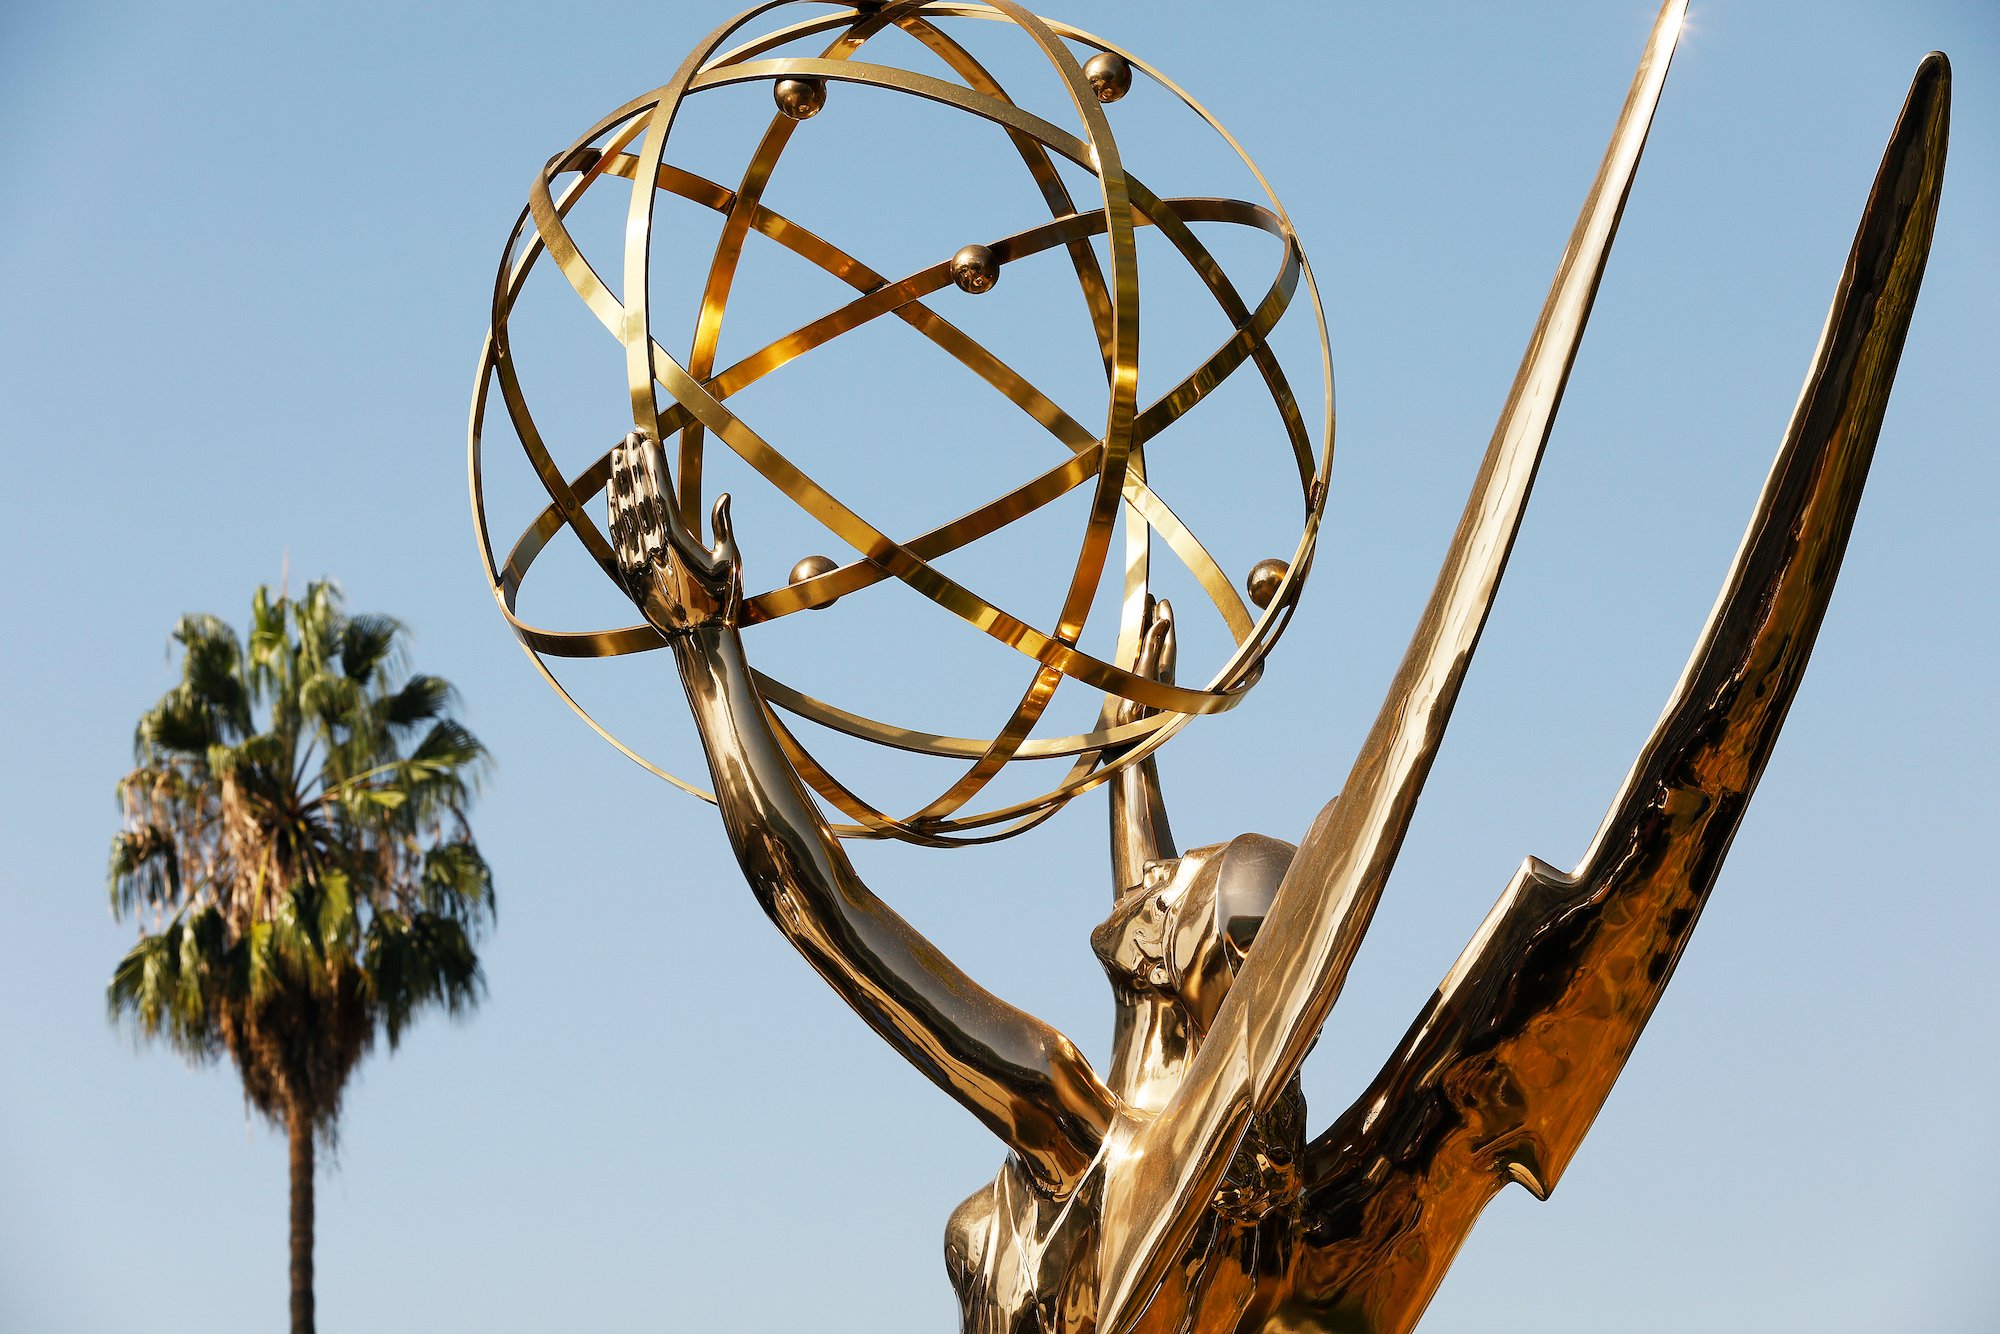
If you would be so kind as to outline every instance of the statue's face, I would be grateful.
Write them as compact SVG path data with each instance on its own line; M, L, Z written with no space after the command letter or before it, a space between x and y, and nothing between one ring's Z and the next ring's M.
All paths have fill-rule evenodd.
M1197 1037L1208 1028L1253 941L1295 851L1292 845L1258 835L1244 835L1226 844L1192 850L1181 857L1148 864L1144 881L1121 897L1110 918L1093 934L1093 946L1113 976L1131 989L1172 1000L1184 1011Z

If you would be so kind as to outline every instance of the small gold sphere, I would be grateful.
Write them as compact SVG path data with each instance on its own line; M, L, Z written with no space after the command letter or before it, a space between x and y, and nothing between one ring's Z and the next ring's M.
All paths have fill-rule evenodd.
M800 560L790 572L788 583L794 586L838 569L836 562L823 555L811 555ZM827 596L806 604L810 610L824 609L836 601L835 597Z
M991 290L998 281L1001 265L993 250L983 245L973 244L961 248L953 257L950 268L953 280L960 289L971 294L980 294Z
M804 121L818 114L824 107L827 97L825 79L815 76L781 78L775 82L773 90L776 105L783 114L797 121Z
M1109 52L1103 52L1091 58L1084 66L1084 73L1099 102L1106 104L1116 102L1128 93L1132 85L1133 71L1128 61L1122 56Z
M1257 563L1247 575L1246 588L1253 603L1260 609L1268 609L1289 572L1289 563L1275 558L1268 558Z

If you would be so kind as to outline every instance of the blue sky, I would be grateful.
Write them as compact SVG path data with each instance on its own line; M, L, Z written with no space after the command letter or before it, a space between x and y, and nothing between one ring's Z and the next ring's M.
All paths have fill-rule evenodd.
M134 1045L104 1021L101 991L132 930L108 920L101 877L134 719L172 680L165 634L186 609L242 620L257 582L337 576L353 604L407 619L421 668L450 676L499 764L476 820L502 894L485 1007L463 1025L433 1019L356 1080L320 1196L320 1306L326 1330L946 1330L954 1317L938 1254L944 1215L996 1167L999 1147L845 1013L756 913L711 812L627 764L566 712L515 649L481 582L464 501L464 417L496 259L535 168L605 112L666 78L721 8L577 5L65 5L0 14L0 235L0 437L12 482L0 607L14 636L0 721L9 840L0 927L17 951L0 987L0 1329L34 1331L271 1329L285 1302L283 1140L247 1119L232 1075ZM1675 983L1583 1151L1548 1204L1510 1190L1492 1205L1436 1301L1427 1329L1966 1331L2000 1311L1992 953L2000 922L1989 844L1996 798L1993 313L2000 305L2000 12L1985 0L1697 0L1509 577L1375 931L1306 1075L1317 1128L1365 1084L1524 855L1574 862L1685 661L1778 442L1909 75L1932 46L1955 59L1954 149L1930 271L1839 591L1790 724ZM1185 845L1253 829L1294 839L1338 785L1416 617L1653 16L1646 1L1232 6L1102 0L1059 13L1133 47L1203 99L1256 157L1293 214L1326 296L1342 413L1326 531L1304 608L1253 699L1177 739L1163 767ZM985 983L1103 1053L1111 1016L1086 935L1108 906L1100 800L1087 797L1034 835L985 851L856 850L863 875ZM1032 217L1036 200L996 134L859 95L834 101L777 184L787 210L885 267ZM1003 444L1011 427L913 338L882 330L759 387L744 411L902 519L985 483L928 441ZM857 604L751 646L803 685L940 719L991 716L1009 697L940 684L948 624L873 625ZM1249 560L1277 549L1257 435L1221 411L1189 426L1169 502L1210 514L1216 545ZM554 297L537 304L540 392L592 453L625 429L618 350ZM964 318L1053 377L1089 377L1052 268L1022 269ZM1223 156L1141 89L1114 122L1161 193L1226 188ZM647 659L577 680L643 744L697 767L665 664ZM829 291L775 255L751 256L742 339L820 314ZM768 106L720 96L689 123L684 162L725 174ZM1172 273L1147 270L1149 371L1207 336ZM738 516L754 577L782 572L810 538L747 490ZM586 625L605 597L551 562L548 618ZM1048 553L1007 548L977 569L1033 591ZM865 756L850 771L892 793L921 780Z

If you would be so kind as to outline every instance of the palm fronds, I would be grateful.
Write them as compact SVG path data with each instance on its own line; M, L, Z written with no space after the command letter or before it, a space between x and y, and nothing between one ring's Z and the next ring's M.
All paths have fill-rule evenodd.
M199 1061L227 1052L242 1075L247 1101L276 1124L301 1109L319 1134L330 1134L343 1086L380 1031L394 1045L416 1015L433 1006L456 1015L478 1001L482 984L475 944L494 916L492 878L466 820L487 755L475 737L449 714L455 692L438 676L404 674L406 629L390 616L346 616L336 586L320 581L295 600L258 589L246 641L215 616L184 616L172 633L180 652L180 681L141 717L135 736L137 767L118 784L126 827L112 839L109 880L113 914L140 919L142 935L118 966L106 997L112 1013Z

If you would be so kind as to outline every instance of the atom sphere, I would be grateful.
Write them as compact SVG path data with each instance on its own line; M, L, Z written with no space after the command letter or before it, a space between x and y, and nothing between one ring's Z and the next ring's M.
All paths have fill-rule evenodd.
M1252 602L1260 609L1267 609L1271 604L1284 580L1290 572L1289 563L1276 558L1268 558L1257 563L1250 571L1246 580L1246 588Z
M781 112L793 120L804 121L818 114L824 107L827 95L825 80L818 77L806 76L776 80L773 87L774 101Z
M681 522L694 529L714 495L704 453L726 450L825 534L826 554L799 562L777 587L744 588L739 624L749 637L772 620L841 603L834 615L904 617L923 626L998 642L1024 675L969 726L873 716L766 675L757 678L805 782L842 819L837 834L940 845L993 840L1032 827L1121 767L1142 762L1196 718L1234 708L1258 680L1305 581L1279 575L1268 604L1247 599L1230 569L1199 537L1244 465L1271 469L1286 498L1265 525L1296 536L1288 568L1303 572L1318 534L1332 455L1331 405L1304 384L1331 385L1319 295L1289 217L1240 148L1246 198L1173 189L1126 161L1107 110L1143 75L1232 145L1210 114L1141 60L1077 28L1008 6L960 29L952 0L902 0L861 11L800 3L758 8L718 30L666 83L609 113L539 171L498 275L470 433L476 520L490 584L507 622L564 699L633 760L695 795L706 795L610 736L566 681L578 661L661 651L667 642L650 624L553 628L523 619L520 599L546 596L537 561L559 540L607 572L617 559L600 522L613 442L635 430L665 447ZM856 332L906 325L909 366L882 366L862 405L947 362L971 372L965 414L992 415L1003 487L902 531L881 517L880 500L837 480L814 450L873 421L821 404L827 430L786 441L760 412L767 378ZM1017 175L1022 200L1042 213L1003 233L923 210L957 202L924 180L843 203L880 204L879 225L835 238L812 214L821 199L784 181L788 144L832 152L840 137L782 133L821 111L835 82L905 102L904 116L965 115L991 146L990 176ZM512 328L544 303L516 304L552 284L567 287L609 339L626 391L604 402L602 442L549 428L522 381ZM1181 262L1223 316L1214 341L1172 356L1142 327L1140 237L1160 247L1146 267ZM1084 520L1074 548L1006 569L1025 581L1069 567L1045 589L975 587L958 556L1069 501ZM931 769L923 801L892 813L820 764L811 750L825 739L793 721L873 744ZM734 87L768 95L758 146L739 172L705 175L684 107ZM1008 320L975 332L948 319L951 289L980 295L1018 267L1024 296L1067 278L1084 299L1051 305L1077 324L1044 336ZM1180 607L1180 681L1160 681L1137 670L1149 595L1169 563L1207 595ZM978 706L942 647L875 664L882 680L928 684L890 695L912 711ZM1055 68L1062 94L1018 100L972 47L996 28L1013 28ZM520 450L543 505L522 530L495 532L484 487L495 439ZM1268 392L1267 405L1238 415L1226 469L1203 433L1175 426L1220 387L1237 382ZM1037 383L989 337L1085 348L1086 393ZM951 237L963 225L992 239L889 266L891 227L903 218ZM730 333L748 329L731 298L754 288L759 308L797 307L774 340L725 361ZM1291 310L1318 348L1308 379L1296 380L1271 339ZM1240 275L1209 247L1222 232L1259 237L1270 268ZM620 255L586 255L593 232L570 223L607 207L625 216ZM708 276L689 314L663 300L673 268ZM1021 764L1049 775L1002 797L990 783ZM1170 327L1190 314L1148 295L1146 328ZM797 285L769 276L804 264L832 281ZM921 503L929 476L921 467L893 482ZM757 569L758 529L739 521L737 538ZM1118 617L1103 635L1090 623L1098 607ZM902 63L921 43L925 68Z
M803 558L794 565L788 579L788 585L795 586L838 570L838 564L827 556L814 554ZM808 609L817 610L831 606L838 597L830 595L807 601Z
M1130 63L1123 57L1111 52L1103 52L1091 58L1084 66L1085 76L1100 103L1109 104L1118 101L1128 93L1132 85L1133 73Z
M1000 271L1000 263L994 252L984 245L972 244L962 248L953 256L950 267L953 281L961 290L971 294L980 294L991 290L997 283Z

